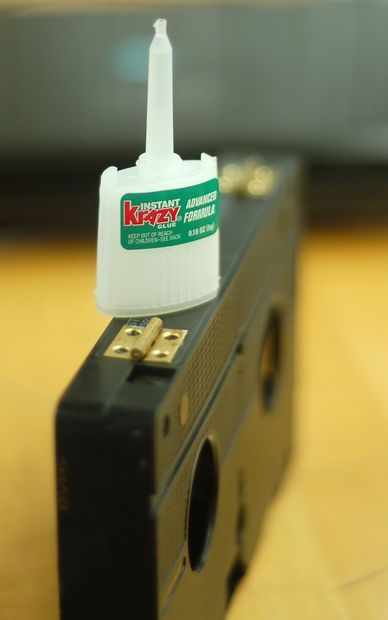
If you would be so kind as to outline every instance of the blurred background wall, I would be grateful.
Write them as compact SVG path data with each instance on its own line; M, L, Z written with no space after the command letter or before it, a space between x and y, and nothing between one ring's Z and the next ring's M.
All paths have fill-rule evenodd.
M46 189L59 192L67 214L76 206L79 215L95 213L98 174L108 165L130 166L144 149L148 47L155 17L166 16L175 55L175 113L176 151L188 157L203 150L220 155L229 150L251 152L274 150L299 152L310 165L309 214L319 218L346 219L351 211L362 217L364 198L373 194L369 212L384 213L387 184L384 164L388 159L388 88L385 59L388 55L388 7L377 3L319 2L295 2L279 3L133 3L17 3L0 11L0 158L3 193L16 205L0 215L0 223L7 226L29 226L29 212L14 195L14 187L21 174L40 196L34 217L44 225L52 219ZM65 224L65 214L55 216Z
M2 16L0 23L1 110L0 151L2 158L23 154L46 155L102 153L108 149L135 155L144 147L145 106L148 51L153 19L162 11L167 18L175 55L175 106L177 146L179 150L196 151L204 146L220 150L233 144L244 146L273 146L297 149L313 157L388 160L388 84L385 59L388 55L388 11L375 6L362 6L325 2L306 6L255 6L238 3L234 6L135 7L108 12L61 12Z

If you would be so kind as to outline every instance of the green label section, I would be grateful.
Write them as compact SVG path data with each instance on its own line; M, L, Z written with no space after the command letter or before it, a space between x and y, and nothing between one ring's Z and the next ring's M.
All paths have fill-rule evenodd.
M145 193L127 193L121 199L120 210L121 246L127 250L134 250L163 247L182 244L198 240L214 234L217 230L219 225L219 180L215 178L200 184L184 188Z

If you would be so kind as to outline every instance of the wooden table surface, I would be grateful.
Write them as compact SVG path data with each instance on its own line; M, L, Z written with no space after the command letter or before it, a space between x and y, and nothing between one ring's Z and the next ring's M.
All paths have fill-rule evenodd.
M388 230L379 232L313 233L306 236L300 254L295 439L295 452L286 480L267 516L263 535L249 573L233 601L228 620L332 620L337 619L388 620L388 387L387 364L388 342ZM53 410L58 397L108 321L96 312L92 294L94 283L94 241L11 240L0 243L0 314L1 318L0 429L0 620L58 620L54 493Z

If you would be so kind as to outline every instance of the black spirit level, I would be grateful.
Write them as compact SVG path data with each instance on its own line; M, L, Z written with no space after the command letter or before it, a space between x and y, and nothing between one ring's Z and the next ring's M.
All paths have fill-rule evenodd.
M112 320L63 396L57 409L56 430L60 594L61 620L191 620L224 618L228 603L253 554L265 510L280 481L290 452L293 367L294 295L295 256L298 238L299 166L293 159L285 159L267 163L276 174L276 182L263 198L230 195L223 198L221 206L221 287L218 297L207 304L179 313L162 316Z

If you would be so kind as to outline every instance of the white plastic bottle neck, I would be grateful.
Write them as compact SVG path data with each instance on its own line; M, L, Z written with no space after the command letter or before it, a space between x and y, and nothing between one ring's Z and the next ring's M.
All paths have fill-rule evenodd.
M155 34L150 47L149 58L146 145L145 153L141 155L136 163L140 176L154 178L160 175L178 176L181 159L174 151L173 108L173 76L172 47L166 32L166 20L159 19L154 24Z

